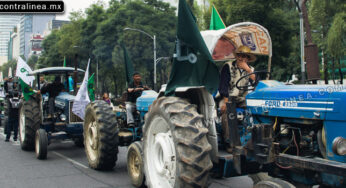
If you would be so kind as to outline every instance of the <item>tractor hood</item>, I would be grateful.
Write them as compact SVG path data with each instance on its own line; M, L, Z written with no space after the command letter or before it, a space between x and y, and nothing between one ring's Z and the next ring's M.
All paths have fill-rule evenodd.
M136 107L138 111L143 111L147 112L149 109L149 107L157 97L158 95L158 93L153 90L146 90L148 91L143 91L142 95L137 99L136 103Z
M55 106L61 109L65 109L68 105L71 101L72 103L75 98L76 97L66 92L60 92L60 93L55 99Z
M252 114L264 115L267 116L295 118L318 119L325 120L323 119L334 120L346 120L346 114L343 115L341 110L342 106L346 104L346 85L286 85L277 81L267 80L259 82L259 83L255 91L248 94L246 98L246 104Z
M56 98L56 100L65 101L73 101L75 98L76 97L66 92L61 92Z

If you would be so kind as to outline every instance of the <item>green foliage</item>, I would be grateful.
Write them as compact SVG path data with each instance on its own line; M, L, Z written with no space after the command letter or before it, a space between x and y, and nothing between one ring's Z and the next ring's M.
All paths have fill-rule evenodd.
M220 15L227 26L237 23L247 21L258 23L268 29L272 40L273 48L272 71L272 79L275 79L285 81L293 74L299 74L299 39L299 17L298 12L291 1L281 0L280 1L274 0L212 0L211 3L213 3L219 11ZM259 59L254 66L258 70L262 70L267 68L267 58L260 58ZM209 12L204 18L210 19L211 8Z
M30 56L27 62L27 63L30 67L33 71L35 68L36 63L37 65L38 60L38 56L37 55L33 55L31 56Z
M337 14L336 14L334 18L333 22L327 36L327 52L334 57L339 58L345 56L346 48L346 24L345 22L346 18L346 14L345 12L341 12Z
M5 77L3 78L8 77L9 68L11 67L12 69L12 75L14 75L16 70L17 61L13 59L11 60L6 63L4 63L1 67L0 65L0 69L3 73L3 77Z
M339 0L312 0L309 6L309 18L311 25L313 42L317 44L320 50L320 52L324 51L324 71L323 71L326 82L329 78L328 73L328 69L335 67L335 61L330 61L336 59L337 59L343 56L345 52L345 15L344 11L346 7L345 1Z
M141 72L143 81L151 87L153 87L153 40L149 37L139 32L128 30L124 32L124 28L128 27L142 30L152 35L156 35L157 53L157 58L162 57L171 56L174 48L176 18L175 9L168 4L158 0L125 0L121 1L115 0L110 0L108 8L100 1L90 6L84 13L80 12L73 12L70 18L72 23L63 26L60 30L54 31L44 40L43 44L44 52L38 61L41 66L62 66L64 55L67 61L67 66L74 66L74 62L77 61L80 68L85 68L88 58L91 57L91 62L90 73L96 72L96 61L99 65L99 85L98 92L112 92L120 95L126 89L125 72L123 65L123 53L120 47L121 42L125 45L128 50L133 62L135 70ZM165 76L160 74L168 74L166 66L161 66L166 62L162 61L158 65L158 84L163 84Z

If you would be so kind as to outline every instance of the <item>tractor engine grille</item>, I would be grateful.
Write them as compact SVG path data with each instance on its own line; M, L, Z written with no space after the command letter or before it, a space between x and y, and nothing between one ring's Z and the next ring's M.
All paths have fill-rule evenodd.
M72 123L82 123L83 121L83 120L72 112L73 102L70 102L69 109L69 122Z

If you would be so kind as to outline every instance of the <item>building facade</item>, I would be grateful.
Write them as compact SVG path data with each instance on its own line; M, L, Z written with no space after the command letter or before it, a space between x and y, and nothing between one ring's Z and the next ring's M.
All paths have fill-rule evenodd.
M12 32L13 32L14 28L19 22L21 17L20 15L16 15L0 14L0 66L8 61L8 44L10 40Z
M59 30L62 26L62 25L70 23L70 21L62 20L52 20L48 22L46 30L44 32L44 36L48 36L52 31L56 29Z
M47 26L48 22L55 19L55 14L34 14L36 15L30 14L26 14L21 17L20 24L20 55L22 55L27 59L29 58L30 48L30 42L33 35L37 35L38 34L43 35L44 32Z
M30 41L29 42L29 57L33 55L37 55L37 56L41 55L43 49L42 46L42 42L44 39L43 35L39 34L33 34L31 37Z
M13 59L18 59L19 55L20 45L19 33L19 29L20 27L18 23L17 25L13 30L11 33L10 39L8 43L8 61L12 60Z

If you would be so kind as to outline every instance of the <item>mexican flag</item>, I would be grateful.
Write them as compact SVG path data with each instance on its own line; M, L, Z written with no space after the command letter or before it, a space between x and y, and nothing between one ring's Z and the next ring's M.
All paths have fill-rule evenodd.
M74 100L73 106L72 108L72 112L82 119L84 120L85 111L85 107L87 106L90 101L90 99L88 93L88 88L87 88L89 77L89 71L90 57L87 66L87 68L85 72L84 78L82 83Z
M34 92L31 86L36 77L32 76L28 76L28 72L29 74L32 70L31 69L24 60L20 57L18 59L16 71L16 76L20 78L19 79L20 83L24 98L27 101Z
M215 64L201 35L196 23L196 19L185 0L180 0L179 3L178 13L177 36L177 41L176 52L174 56L171 74L166 88L165 95L168 96L174 95L174 92L177 87L198 86L204 86L211 94L218 89L219 81L219 72ZM179 58L178 49L181 49L180 56Z
M217 30L226 28L226 27L224 23L215 6L213 5L212 7L212 11L210 23L210 30Z
M95 96L94 91L95 90L94 87L94 72L90 78L89 77L88 84L88 92L90 100L93 101L95 100Z

